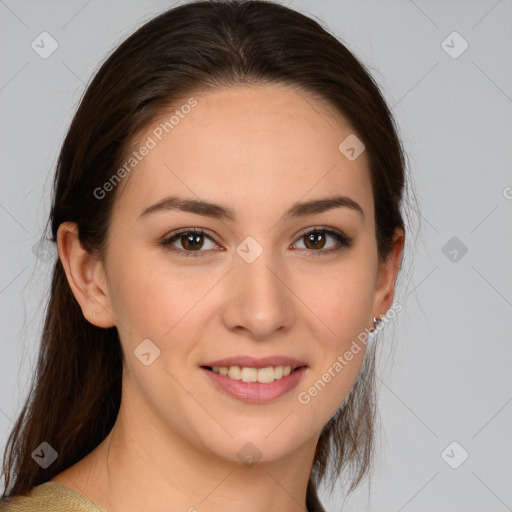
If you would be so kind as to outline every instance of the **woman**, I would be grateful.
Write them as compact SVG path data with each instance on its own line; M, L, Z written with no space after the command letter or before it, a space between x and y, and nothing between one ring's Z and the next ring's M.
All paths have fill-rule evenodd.
M392 304L406 236L401 208L405 179L404 155L390 112L370 75L344 45L308 17L276 3L257 1L199 1L172 8L144 25L118 47L99 70L83 98L66 137L58 161L50 219L52 239L58 247L38 366L32 392L10 436L4 464L6 484L2 506L10 511L67 509L124 512L143 510L322 510L316 487L329 475L332 484L342 473L352 491L371 470L373 447L375 344L367 342L401 304Z

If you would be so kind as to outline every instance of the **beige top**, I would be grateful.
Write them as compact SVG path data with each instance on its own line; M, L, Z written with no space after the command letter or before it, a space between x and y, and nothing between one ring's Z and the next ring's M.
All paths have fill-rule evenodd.
M0 499L0 512L107 512L106 510L95 503L85 496L59 483L49 481L34 487L26 496L16 496ZM325 511L318 499L316 492L312 488L312 495L308 498L307 510L311 512L325 512Z
M0 512L107 512L106 510L95 503L85 496L67 487L55 482L49 481L34 487L26 496L20 496L7 497L0 501Z

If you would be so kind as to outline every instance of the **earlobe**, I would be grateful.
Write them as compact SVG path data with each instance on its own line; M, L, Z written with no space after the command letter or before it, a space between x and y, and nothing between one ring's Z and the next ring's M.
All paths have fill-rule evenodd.
M113 315L103 266L102 262L92 256L81 244L78 235L78 227L76 223L64 222L59 227L57 235L57 242L59 257L63 266L68 282L73 294L80 305L84 317L92 324L98 327L107 328L116 325Z
M404 231L400 228L396 228L393 239L393 247L390 252L386 261L379 264L377 282L374 299L373 311L375 316L377 317L386 313L392 305L395 293L395 284L397 276L401 266L405 237Z

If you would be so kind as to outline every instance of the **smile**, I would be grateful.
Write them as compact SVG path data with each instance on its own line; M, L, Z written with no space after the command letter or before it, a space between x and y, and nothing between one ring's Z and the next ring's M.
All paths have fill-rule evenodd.
M308 366L302 366L292 369L291 365L259 368L234 366L212 367L207 366L200 368L217 389L238 400L248 403L268 403L278 399L296 387L307 370Z

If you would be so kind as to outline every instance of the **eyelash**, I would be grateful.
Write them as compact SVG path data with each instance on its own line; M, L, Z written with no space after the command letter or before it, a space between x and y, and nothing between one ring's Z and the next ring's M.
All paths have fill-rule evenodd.
M321 249L297 249L299 250L308 253L308 256L317 256L334 253L353 245L353 239L336 230L324 227L315 227L298 235L297 241L299 241L307 236L312 234L325 233L333 237L341 246L325 250ZM202 254L209 251L188 251L176 248L171 245L173 241L182 235L191 233L205 236L209 238L215 243L215 241L207 232L200 228L186 228L172 233L161 242L161 245L171 252L181 254L186 257L202 257Z

